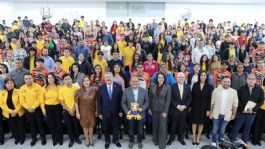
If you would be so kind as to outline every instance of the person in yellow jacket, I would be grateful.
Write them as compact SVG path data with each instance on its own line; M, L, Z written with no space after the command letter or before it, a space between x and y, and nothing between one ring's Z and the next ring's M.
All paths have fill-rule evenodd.
M64 86L60 88L59 93L59 99L64 110L63 113L64 119L66 123L68 135L70 140L68 147L72 147L74 143L75 142L77 142L79 144L81 144L82 143L80 139L79 138L79 122L77 118L76 119L75 108L75 94L78 89L79 88L74 85L73 86L73 81L70 75L68 74L64 74L63 77Z
M44 115L48 117L48 123L50 130L52 138L53 144L53 146L57 145L58 142L60 146L61 145L63 144L63 130L61 121L62 117L62 107L59 100L59 92L60 86L57 84L59 84L54 73L49 73L46 79L47 84L43 87L42 86L40 102L41 103L41 107L43 114Z
M45 132L42 119L43 117L42 112L40 106L40 100L41 90L41 86L35 83L34 83L32 74L28 73L24 75L25 85L21 86L19 93L19 99L22 106L26 111L26 117L30 127L32 140L31 142L31 146L33 146L36 144L37 140L37 132L39 131L41 138L41 144L45 146L46 142Z
M10 129L15 140L15 144L21 143L19 144L24 144L26 135L25 126L25 119L24 114L25 112L20 103L19 98L19 89L15 89L14 86L14 80L13 80L10 78L6 78L4 82L4 90L1 91L0 96L0 106L2 109L2 115L7 119Z

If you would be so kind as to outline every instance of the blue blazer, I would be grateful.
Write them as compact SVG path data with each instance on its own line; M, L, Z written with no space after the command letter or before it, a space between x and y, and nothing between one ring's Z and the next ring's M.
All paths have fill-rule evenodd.
M108 93L107 84L105 83L100 86L98 90L98 97L97 104L98 114L103 116L104 117L118 116L119 112L121 112L121 101L123 92L122 90L122 86L114 82L113 83L112 97L111 101ZM113 115L110 114L112 113Z

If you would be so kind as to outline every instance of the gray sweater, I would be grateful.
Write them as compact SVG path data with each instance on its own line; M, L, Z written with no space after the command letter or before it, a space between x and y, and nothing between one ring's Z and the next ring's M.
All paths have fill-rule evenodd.
M236 90L237 90L244 85L246 85L247 81L247 78L249 74L245 72L241 75L239 76L237 72L234 72L232 75L231 84L231 88L232 88Z

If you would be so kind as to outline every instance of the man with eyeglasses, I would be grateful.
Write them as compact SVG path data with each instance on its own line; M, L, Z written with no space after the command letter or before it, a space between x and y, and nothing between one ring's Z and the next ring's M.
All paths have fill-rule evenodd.
M234 90L238 90L241 87L247 83L247 79L249 74L246 72L244 72L244 67L242 63L241 63L237 65L237 72L233 72L231 80L231 88L236 89Z
M256 77L253 73L247 77L247 84L241 87L238 91L238 102L239 102L236 116L235 125L234 125L231 137L231 142L232 142L236 141L237 135L241 127L244 125L241 137L245 144L246 142L246 145L249 138L249 134L253 123L256 116L256 113L259 108L262 104L264 100L264 94L262 88L256 85ZM253 143L254 145L258 143L257 138L253 137ZM254 103L253 106L249 106L248 107L249 103Z

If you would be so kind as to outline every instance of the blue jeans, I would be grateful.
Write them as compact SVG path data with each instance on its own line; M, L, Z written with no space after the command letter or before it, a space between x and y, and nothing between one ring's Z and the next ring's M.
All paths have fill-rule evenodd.
M224 138L225 129L229 121L225 121L224 119L224 115L222 115L220 114L218 118L219 119L213 119L212 137L212 141L213 143L217 143L217 140L221 140L219 139Z
M237 113L234 127L232 131L231 142L237 141L236 140L236 138L241 127L244 125L242 135L241 139L245 142L246 144L249 139L249 135L251 128L252 125L254 121L255 117L255 115L245 114L241 113Z

